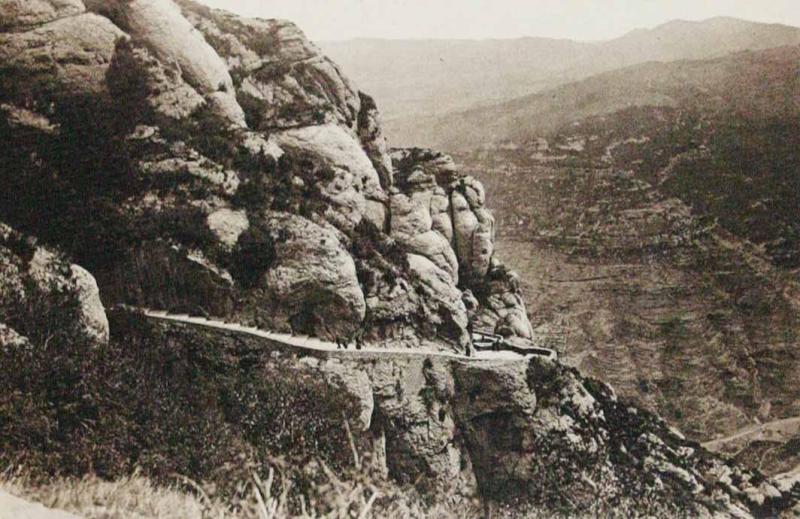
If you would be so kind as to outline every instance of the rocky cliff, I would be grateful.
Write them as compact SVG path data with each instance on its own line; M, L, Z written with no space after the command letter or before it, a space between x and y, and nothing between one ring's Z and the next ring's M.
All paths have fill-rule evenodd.
M504 517L536 517L557 514L569 517L627 517L635 514L650 517L776 517L790 511L800 488L782 487L760 474L719 458L681 435L656 416L620 401L608 385L582 376L577 371L546 359L476 361L426 354L323 352L283 347L252 335L165 322L135 324L137 332L170 349L206 359L199 375L208 378L231 376L244 382L265 372L282 384L281 395L306 395L308 381L316 381L315 393L327 397L314 401L318 415L314 427L329 431L329 442L342 441L336 432L344 415L362 452L366 452L392 480L414 487L433 502L448 502L456 509L477 499ZM222 394L217 398L207 396L204 402L215 402L231 400ZM316 422L333 419L327 428ZM258 429L259 437L271 433Z
M360 91L288 21L246 19L186 1L157 0L112 1L2 2L0 44L2 133L11 150L2 157L2 217L14 227L61 248L96 275L106 304L125 303L226 315L274 329L296 331L332 338L359 335L372 342L392 341L462 350L469 347L468 320L506 335L530 336L530 327L515 279L493 257L494 224L480 183L459 173L448 157L421 150L388 152L375 102Z
M517 277L495 258L495 225L481 183L459 172L450 158L428 150L388 150L374 100L359 91L291 23L275 20L248 20L187 1L157 0L0 0L0 135L6 146L0 158L0 218L12 227L0 227L0 342L11 351L27 344L47 345L47 324L37 320L33 294L49 308L64 308L74 336L102 345L110 334L103 308L125 304L212 314L278 331L291 331L335 339L361 337L367 342L462 351L470 349L469 324L514 337L532 337ZM571 514L611 513L622 504L652 515L748 516L780 513L797 500L791 489L780 491L762 476L716 458L669 429L659 418L621 403L610 388L549 360L475 362L426 354L328 358L264 348L225 333L208 336L180 326L162 328L134 320L110 335L143 335L159 349L135 356L144 364L141 387L158 386L175 410L185 414L188 402L196 403L200 420L211 413L232 429L243 429L268 401L287 396L264 391L234 410L231 404L241 392L214 386L228 376L245 389L265 380L322 406L338 406L343 395L353 404L330 410L338 432L343 412L379 457L388 475L423 492L430 500L479 498L521 516L529 509ZM247 430L251 448L275 439L272 429ZM201 402L172 400L178 387L195 397L203 385ZM153 352L169 352L169 363ZM207 457L200 448L186 455ZM41 239L42 247L19 232ZM333 391L316 393L326 383Z

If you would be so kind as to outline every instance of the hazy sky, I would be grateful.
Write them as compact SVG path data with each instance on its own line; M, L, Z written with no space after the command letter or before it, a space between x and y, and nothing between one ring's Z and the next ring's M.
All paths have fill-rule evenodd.
M607 39L619 36L632 29L651 27L676 18L698 20L716 16L732 16L757 21L776 22L800 26L800 0L200 0L209 5L226 9L242 14L267 18L286 18L298 23L312 40L336 40L360 37L397 38L466 38L473 39L535 36L589 40Z

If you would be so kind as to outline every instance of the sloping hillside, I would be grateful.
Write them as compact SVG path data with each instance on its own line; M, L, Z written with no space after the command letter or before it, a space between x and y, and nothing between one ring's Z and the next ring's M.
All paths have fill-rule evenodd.
M541 94L493 107L452 116L426 128L444 146L463 150L512 148L533 162L600 166L634 171L637 177L654 185L664 194L678 197L698 214L716 218L725 229L764 248L767 257L777 265L795 269L798 265L798 184L800 100L800 46L739 53L714 60L648 64L600 75ZM457 138L453 133L455 127L463 130Z
M648 64L602 75L493 109L467 114L456 125L477 133L498 131L499 143L458 156L465 168L485 183L499 224L498 254L520 273L535 328L560 335L572 363L614 384L622 393L658 410L695 438L707 439L732 433L744 424L796 416L799 395L796 382L800 281L798 277L798 191L800 88L798 81L799 47L784 47L706 61Z
M447 130L446 123L432 131L426 131L427 126L440 126L436 120L443 115L489 105L540 92L556 86L604 72L653 61L697 60L717 57L734 52L800 44L800 30L794 27L754 23L730 18L715 18L700 22L675 21L650 29L635 30L619 38L602 42L580 42L539 38L476 41L462 40L397 41L361 40L322 43L322 47L364 88L376 96L386 119L386 131L395 145L437 146L457 141L455 132L449 142L440 140Z
M755 52L742 52L711 60L648 63L602 74L540 93L499 104L427 120L412 137L419 142L452 151L465 151L493 145L512 144L521 145L538 137L545 137L587 117L609 115L626 108L650 106L675 108L708 114L730 114L741 118L760 120L776 117L789 120L800 111L800 87L798 83L798 63L800 59L800 46L790 46ZM659 125L659 121L651 121L652 126Z

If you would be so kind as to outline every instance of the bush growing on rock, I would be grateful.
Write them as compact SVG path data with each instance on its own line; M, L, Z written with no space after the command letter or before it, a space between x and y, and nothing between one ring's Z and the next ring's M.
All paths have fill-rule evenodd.
M235 279L245 287L250 288L256 287L263 276L274 263L276 256L274 244L275 239L271 235L269 231L260 226L253 226L240 236L231 259L231 272Z

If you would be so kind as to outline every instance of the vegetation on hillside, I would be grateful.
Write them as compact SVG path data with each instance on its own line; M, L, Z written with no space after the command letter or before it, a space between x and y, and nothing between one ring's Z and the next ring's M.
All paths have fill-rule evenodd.
M520 275L532 323L544 335L558 335L565 346L562 357L579 365L583 371L612 383L621 394L662 415L692 438L703 439L728 433L752 421L797 415L798 391L791 375L800 361L797 352L797 313L789 291L790 281L755 249L722 228L712 217L693 215L686 204L628 171L603 166L544 164L532 160L524 149L460 156L469 173L482 180L498 223L498 255Z
M30 345L0 350L0 466L7 467L5 487L17 488L50 504L83 510L88 502L103 502L119 516L176 501L207 514L219 510L231 517L257 517L256 510L262 499L277 517L300 515L303 509L312 514L366 513L371 507L378 516L421 516L426 505L416 494L388 482L343 417L353 415L352 402L326 382L284 365L260 363L257 351L236 356L215 344L198 341L192 347L182 346L144 320L127 313L113 314L114 339L106 346L96 346L82 340L69 309L72 299L40 298L18 312L0 317L30 338ZM133 503L119 505L128 492L139 496ZM160 487L181 489L195 497L177 495Z

